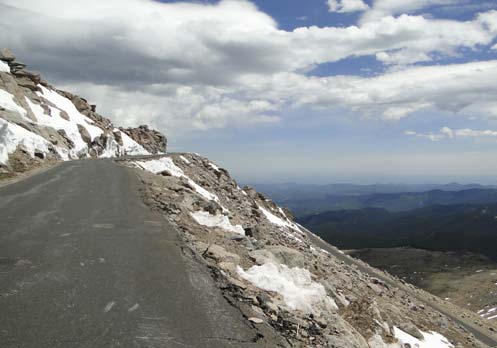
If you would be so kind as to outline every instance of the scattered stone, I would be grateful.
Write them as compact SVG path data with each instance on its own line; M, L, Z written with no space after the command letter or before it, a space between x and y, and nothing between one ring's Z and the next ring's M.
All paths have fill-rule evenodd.
M251 317L247 319L253 323L257 324L261 324L265 321L261 319L256 317Z

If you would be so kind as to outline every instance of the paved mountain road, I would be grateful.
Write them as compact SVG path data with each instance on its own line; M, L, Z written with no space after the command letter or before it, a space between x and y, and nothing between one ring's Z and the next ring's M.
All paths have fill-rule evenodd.
M140 183L133 172L108 160L87 160L63 163L49 170L19 182L0 188L0 348L46 348L177 347L264 347L266 343L261 340L253 342L256 332L239 313L224 300L205 267L182 253L180 240L176 231L163 217L144 206L138 192Z

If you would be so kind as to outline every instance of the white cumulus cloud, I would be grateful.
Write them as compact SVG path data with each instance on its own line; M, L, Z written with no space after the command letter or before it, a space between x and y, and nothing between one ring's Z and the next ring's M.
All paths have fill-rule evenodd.
M375 1L370 10L364 7L365 13L380 11L382 15L349 27L301 27L290 31L281 29L276 21L247 0L222 0L214 4L183 2L165 3L149 0L72 0L70 6L61 6L61 0L0 0L1 25L0 42L12 48L21 59L33 65L57 85L77 92L98 104L101 112L124 124L149 123L172 134L189 131L280 122L287 108L308 107L331 110L337 107L344 107L365 116L396 121L420 110L431 109L451 111L471 110L476 115L497 116L496 85L492 77L497 75L497 62L493 61L444 66L412 67L415 62L436 63L439 58L458 55L461 49L476 50L495 41L497 34L497 11L485 11L466 21L436 19L396 13L426 7L426 1ZM373 56L391 69L375 77L343 76L314 77L305 74L318 65L360 56ZM342 13L366 5L363 1L343 0L329 3Z

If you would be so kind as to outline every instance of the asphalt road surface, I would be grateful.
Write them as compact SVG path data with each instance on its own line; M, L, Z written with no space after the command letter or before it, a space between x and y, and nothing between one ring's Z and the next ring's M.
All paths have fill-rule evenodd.
M319 247L327 251L335 257L349 265L354 265L362 272L382 280L389 286L394 287L398 287L398 284L371 268L366 267L352 258L342 253L337 249L322 240L315 235L307 231L308 235L313 243ZM486 333L480 328L460 319L449 313L436 303L425 298L422 298L415 294L410 292L411 295L415 297L420 301L442 313L459 325L463 327L475 336L480 341L490 347L497 347L497 340Z
M46 348L177 347L263 347L268 344L262 340L255 342L256 332L237 310L227 303L213 283L207 268L182 251L180 239L176 231L163 217L144 206L138 192L140 183L132 171L109 160L87 160L63 163L47 171L19 182L0 188L0 348Z

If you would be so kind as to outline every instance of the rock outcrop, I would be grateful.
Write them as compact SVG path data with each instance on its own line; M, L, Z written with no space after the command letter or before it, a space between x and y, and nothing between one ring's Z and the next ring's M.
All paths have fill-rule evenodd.
M16 60L15 56L9 49L2 49L0 53L0 175L7 176L55 161L92 157L116 157L126 155L148 155L166 151L167 138L160 133L145 126L121 130L113 125L110 120L97 113L96 107L83 98L69 92L58 90L46 81L38 74L26 70L26 65Z
M120 130L128 135L132 139L143 146L146 150L153 154L166 153L167 149L167 139L164 135L159 132L152 130L146 125L141 125L136 128L120 128Z

